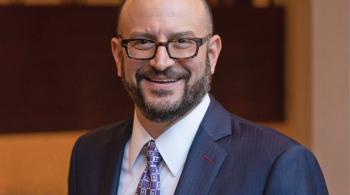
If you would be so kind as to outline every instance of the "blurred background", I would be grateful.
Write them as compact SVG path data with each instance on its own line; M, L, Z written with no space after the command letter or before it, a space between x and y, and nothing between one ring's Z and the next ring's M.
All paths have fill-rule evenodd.
M42 194L59 195L67 193L67 181L71 149L76 139L85 132L100 125L124 118L133 111L115 75L109 40L115 27L115 14L113 10L117 10L118 0L0 0L0 57L0 65L3 69L0 100L0 194L9 195L19 194L23 195ZM241 91L237 86L237 99L231 103L220 90L214 91L222 102L234 112L265 125L275 128L300 142L315 153L325 174L330 194L341 195L350 194L350 147L349 143L350 99L350 60L349 56L350 42L349 14L350 6L349 0L210 0L214 10L225 10L232 20L216 18L218 30L223 36L223 63L227 69L223 69L214 76L213 90L218 89L232 85L250 85L249 92ZM46 21L39 17L59 13L61 8L66 10L62 20L53 26L64 28L67 23L74 29L75 17L88 16L85 22L81 22L84 30L91 31L79 36L61 29L58 33L47 37L38 36L35 40L47 40L46 44L60 44L53 41L59 36L68 37L70 42L74 42L73 36L79 37L79 50L66 57L71 58L78 56L96 64L94 67L86 67L78 60L73 69L69 68L60 74L60 63L49 65L55 69L47 69L46 63L51 59L49 54L30 60L41 63L35 76L26 74L26 69L17 68L29 61L16 56L36 55L26 43L15 37L20 35L9 36L9 29L20 29L25 33L34 33L38 31L25 29L39 29L46 25L42 22L33 26L26 21L36 22L25 17L31 14L39 21ZM41 96L31 96L31 91L38 92L30 86L39 86L43 89L50 89L51 98L35 99ZM243 74L247 65L250 73L256 71L254 78L238 80L230 80L230 78L240 78L239 70ZM66 86L80 87L78 92L73 88L64 95L54 89ZM96 55L106 60L95 59L93 50L84 49L90 44L98 45ZM243 29L223 28L230 22L235 22ZM31 77L40 77L46 75L44 84L31 80ZM272 96L265 96L259 92L262 88L273 91ZM95 14L102 18L108 18L108 22L93 20ZM51 52L61 58L65 57L58 53L65 48L56 49ZM11 89L20 85L24 88L21 94ZM102 43L96 43L89 37L101 37ZM57 106L52 109L39 102L51 103ZM16 77L10 75L11 71L22 72ZM254 33L245 33L244 29L253 29ZM68 82L58 83L54 80L59 78ZM250 58L259 59L245 64ZM238 32L245 35L241 37L233 34ZM89 23L93 24L97 27L89 29ZM53 33L55 28L44 28ZM68 106L62 107L61 102L67 102ZM85 104L98 106L85 108ZM105 96L93 96L97 92ZM20 78L25 78L20 83L16 83ZM26 51L31 55L20 55ZM33 117L26 120L28 113ZM82 76L80 67L85 70ZM29 102L19 101L26 98ZM238 36L237 40L229 38ZM248 96L238 96L244 93ZM14 23L22 24L17 27ZM120 105L127 105L129 109Z

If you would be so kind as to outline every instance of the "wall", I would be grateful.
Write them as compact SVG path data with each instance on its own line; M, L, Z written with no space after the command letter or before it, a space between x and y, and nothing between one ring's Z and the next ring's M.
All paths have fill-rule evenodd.
M286 8L286 26L285 35L286 39L285 60L285 97L286 121L277 123L275 122L265 123L266 125L274 127L305 145L310 147L310 134L311 124L310 117L311 101L310 96L311 92L310 83L310 61L311 57L310 55L311 51L310 46L310 34L311 30L310 21L310 0L276 0L276 5L284 5Z
M312 21L313 31L312 46L313 50L312 57L312 138L312 145L315 152L318 156L328 184L330 194L339 195L343 195L350 194L350 136L350 92L350 60L349 56L350 50L350 14L350 5L349 0L312 0L313 7L312 14Z
M2 135L0 137L0 152L1 156L0 165L0 194L9 195L34 195L32 194L41 195L47 194L54 195L66 194L66 184L69 159L71 148L77 136L83 132L81 131L69 133L65 132L53 133L42 133L24 134Z
M0 194L7 194L5 195L18 194L24 195L35 194L39 195L44 194L56 195L54 194L66 194L66 185L69 157L72 145L77 137L86 131L76 131L74 132L44 133L22 134L0 135L0 152L1 156L0 165ZM310 130L311 126L310 117L310 0L280 0L276 3L285 5L287 10L286 42L286 112L287 118L285 122L277 123L270 122L265 124L279 129L283 132L310 147ZM58 2L53 0L31 0L35 3L46 2ZM87 2L102 2L90 0ZM0 0L0 4L6 1Z

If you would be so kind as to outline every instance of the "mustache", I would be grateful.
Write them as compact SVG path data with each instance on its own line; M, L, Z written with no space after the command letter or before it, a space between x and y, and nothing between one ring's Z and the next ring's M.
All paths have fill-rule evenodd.
M191 75L189 71L175 71L173 67L169 67L162 71L157 70L152 67L148 69L141 69L136 72L136 76L137 82L139 82L143 79L150 79L158 77L161 77L167 79L171 79L178 80L183 79L187 81L190 77Z

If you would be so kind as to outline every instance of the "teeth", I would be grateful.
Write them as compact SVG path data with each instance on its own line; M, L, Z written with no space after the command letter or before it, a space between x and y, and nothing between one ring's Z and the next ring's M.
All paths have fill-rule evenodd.
M178 81L176 80L156 80L148 79L152 82L161 83L172 83Z

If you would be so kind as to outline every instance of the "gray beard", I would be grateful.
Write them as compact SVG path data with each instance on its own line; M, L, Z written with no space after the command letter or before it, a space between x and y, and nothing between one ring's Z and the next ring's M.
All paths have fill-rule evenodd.
M131 83L126 80L124 68L124 62L122 62L122 82L125 88L129 95L145 117L152 121L156 122L160 122L173 121L182 117L193 108L200 103L205 94L210 91L211 78L210 65L209 60L207 54L206 60L205 71L199 79L195 81L193 85L189 86L188 82L190 77L190 73L189 72L182 74L185 84L183 94L180 100L173 104L160 107L157 107L147 103L145 100L144 94L140 86L140 81L143 79L136 73L137 85ZM162 74L166 76L174 74L172 70L169 70L173 67L169 67L169 68L161 72L153 69L147 74ZM168 92L164 91L165 92L159 91L160 92L155 92L159 97L168 95Z

